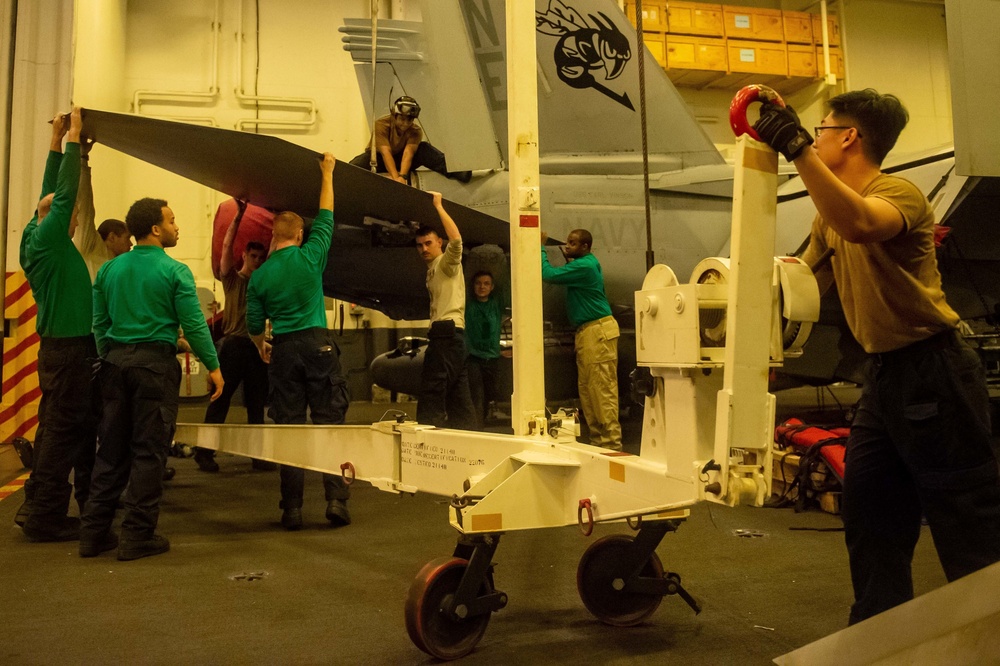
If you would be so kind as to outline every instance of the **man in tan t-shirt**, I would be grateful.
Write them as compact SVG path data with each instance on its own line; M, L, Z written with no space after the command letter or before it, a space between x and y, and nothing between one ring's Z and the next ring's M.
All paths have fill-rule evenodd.
M390 113L375 120L373 136L376 152L376 173L385 173L398 182L409 184L411 172L421 166L463 182L469 182L471 175L470 171L448 172L445 155L428 142L423 140L423 131L417 121L421 108L413 97L404 96L397 99L390 108ZM366 169L370 168L372 140L365 151L351 160L351 164Z
M912 599L911 559L921 530L921 515L926 516L944 572L950 582L1000 560L1000 475L990 436L989 400L980 357L957 334L959 317L945 300L933 242L934 217L928 201L911 182L881 173L881 165L909 118L898 98L869 89L836 95L828 103L830 112L816 129L815 143L792 110L765 103L755 129L761 138L795 165L818 211L804 259L813 262L827 248L835 249L831 264L817 275L822 285L836 282L845 317L855 337L870 355L863 389L847 445L842 508L855 600L848 620L852 624Z
M81 143L81 174L76 204L79 223L73 241L86 263L93 283L99 269L103 263L129 251L132 246L131 235L123 221L110 217L97 226L92 181L92 172L89 161L90 152L95 142L89 139L83 139Z
M429 342L424 354L416 418L420 423L456 429L478 429L478 420L473 405L466 366L467 354L464 335L465 319L465 283L462 262L462 238L457 225L444 208L441 193L429 192L433 198L433 203L448 239L447 247L443 249L443 240L432 227L422 226L416 231L416 245L419 255L427 264L426 284L430 298L430 328L428 332Z
M264 409L268 391L268 370L249 335L246 323L247 289L251 275L266 259L266 250L261 243L250 241L242 254L242 267L235 271L233 246L247 203L237 200L238 210L224 237L219 266L219 277L223 285L225 308L223 312L223 337L217 344L220 368L227 381L221 396L209 404L205 417L205 423L225 423L232 398L238 386L243 385L244 402L247 413L247 424L264 424ZM194 457L201 471L217 472L219 468L212 450L196 447ZM274 470L277 466L271 462L253 459L252 468L262 470Z

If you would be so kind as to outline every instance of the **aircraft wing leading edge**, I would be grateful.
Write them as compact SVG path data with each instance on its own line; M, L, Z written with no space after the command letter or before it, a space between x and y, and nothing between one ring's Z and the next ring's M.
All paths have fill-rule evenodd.
M95 141L229 195L273 211L290 210L310 219L317 213L320 183L319 153L275 137L124 114L85 109L83 134ZM425 267L408 241L406 229L415 222L442 229L429 194L339 161L335 171L335 231L323 284L327 295L371 307L397 319L425 319L430 306L424 285ZM509 226L503 221L449 201L444 205L462 231L464 245L491 244L509 246ZM387 226L373 225L366 217L388 222ZM384 228L402 229L402 233L384 235Z

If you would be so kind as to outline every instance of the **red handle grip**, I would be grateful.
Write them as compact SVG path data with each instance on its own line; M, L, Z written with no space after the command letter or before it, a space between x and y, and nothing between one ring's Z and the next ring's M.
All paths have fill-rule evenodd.
M348 462L344 462L340 467L344 484L347 486L351 485L356 479L356 471L352 463Z
M750 125L746 116L747 109L752 102L768 102L782 107L786 104L777 92L766 86L755 84L742 88L734 97L731 103L729 114L730 125L736 137L746 134L755 140L760 141L760 137Z

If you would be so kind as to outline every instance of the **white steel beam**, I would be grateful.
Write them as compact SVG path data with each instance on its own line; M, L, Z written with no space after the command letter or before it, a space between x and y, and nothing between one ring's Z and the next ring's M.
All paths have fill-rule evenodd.
M515 435L527 435L535 424L535 419L545 416L542 293L540 258L540 209L536 41L535 2L506 2L507 92L511 264L513 363L512 427Z

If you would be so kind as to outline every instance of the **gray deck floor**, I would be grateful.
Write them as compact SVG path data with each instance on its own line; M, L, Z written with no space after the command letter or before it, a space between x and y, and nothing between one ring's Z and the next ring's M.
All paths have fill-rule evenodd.
M289 534L278 525L278 473L252 471L248 459L220 454L221 473L205 474L189 459L170 459L178 474L165 488L159 530L172 541L170 553L132 562L117 562L113 552L86 561L77 556L77 544L30 544L11 520L22 499L21 491L0 502L0 597L3 601L0 662L7 664L82 664L273 663L416 664L436 662L411 644L403 623L403 605L414 576L427 561L451 554L457 534L448 526L445 500L425 494L395 496L357 482L351 502L354 525L336 530L326 525L319 474L308 473L304 530ZM842 532L791 529L840 527L839 517L823 513L700 504L677 533L666 536L658 551L666 569L677 572L704 609L699 616L677 597L668 597L645 624L625 629L602 625L584 608L575 588L576 566L585 548L601 535L630 531L624 524L598 525L592 538L584 538L575 527L505 534L496 555L496 585L510 596L509 606L494 615L479 647L462 662L473 664L613 664L648 663L760 664L844 627L852 595ZM918 595L945 583L925 527L913 565ZM757 531L763 536L737 536L737 530ZM199 420L196 406L187 418Z

